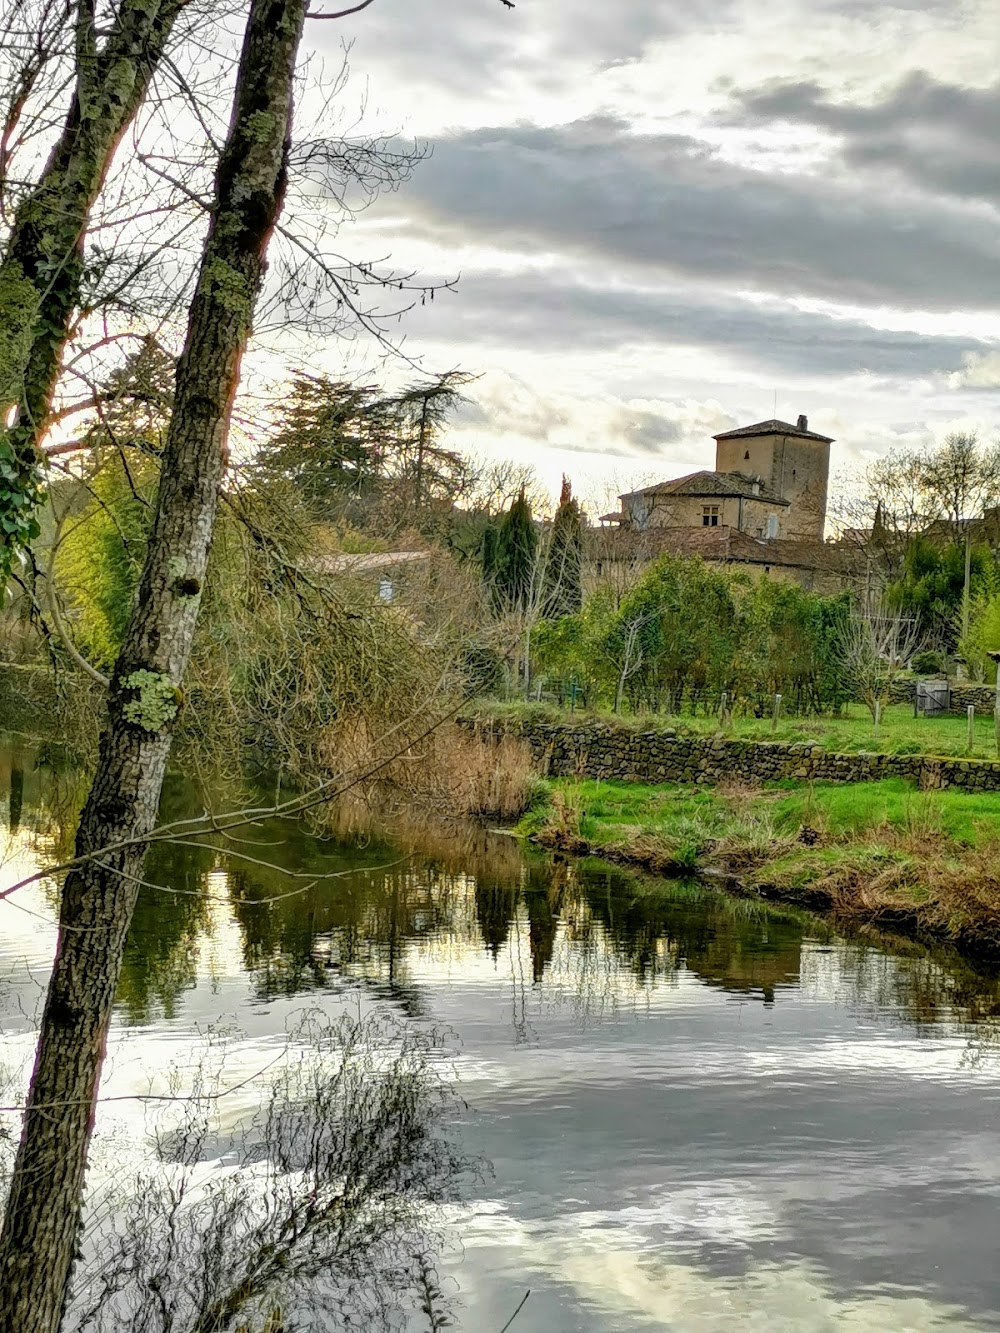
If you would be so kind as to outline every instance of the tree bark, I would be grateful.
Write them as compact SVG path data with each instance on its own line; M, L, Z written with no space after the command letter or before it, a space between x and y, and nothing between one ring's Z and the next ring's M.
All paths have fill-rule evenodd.
M40 499L39 443L48 423L62 355L80 298L86 226L119 143L143 101L152 76L164 54L176 17L190 0L121 0L104 47L97 51L93 8L81 0L76 23L76 84L65 124L37 183L18 207L0 268L0 408L5 414L13 406L17 413L7 433L16 490L30 501L7 509L0 504L0 575L9 564L12 547L31 537L28 525Z
M237 81L232 122L216 175L216 205L190 313L185 348L177 370L175 401L164 457L155 524L130 624L109 688L107 720L92 788L82 814L76 842L77 857L93 857L66 877L57 950L42 1021L28 1104L0 1241L0 1333L56 1333L63 1315L81 1222L83 1186L100 1074L118 978L145 854L142 841L154 826L174 722L182 701L180 686L189 657L223 472L230 415L255 303L263 280L267 244L283 202L295 63L304 21L306 0L252 0ZM129 844L99 856L99 848L125 842Z

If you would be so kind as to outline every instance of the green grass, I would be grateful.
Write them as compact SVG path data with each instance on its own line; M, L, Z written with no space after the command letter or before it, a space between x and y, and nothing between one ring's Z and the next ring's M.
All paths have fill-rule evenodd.
M966 949L1000 955L1000 793L972 793L952 789L920 791L902 779L856 784L805 784L733 785L710 788L557 778L548 782L549 797L522 823L521 831L548 846L577 854L598 855L668 875L720 871L736 878L729 882L749 893L828 911L839 921L948 939Z
M971 793L949 789L920 792L902 779L852 784L775 784L730 795L723 789L676 784L660 785L593 780L557 779L549 784L555 803L575 813L579 835L594 843L608 845L640 836L673 840L697 838L706 841L758 833L779 838L797 837L804 825L838 841L883 830L913 837L939 837L956 847L988 846L1000 836L1000 793ZM551 807L540 811L546 823L551 819Z
M863 751L898 754L915 753L946 757L965 756L996 760L997 756L993 715L980 715L975 718L972 751L967 750L967 718L956 714L914 718L912 706L902 704L889 707L880 721L879 738L875 740L871 716L862 704L847 704L840 716L821 715L781 718L775 731L769 718L736 717L725 734L735 738L787 742L813 741L829 751L848 753ZM553 705L517 703L484 705L480 713L487 718L548 722L571 721L602 721L645 730L673 729L687 735L717 735L721 729L716 716L655 714L625 715L570 713Z

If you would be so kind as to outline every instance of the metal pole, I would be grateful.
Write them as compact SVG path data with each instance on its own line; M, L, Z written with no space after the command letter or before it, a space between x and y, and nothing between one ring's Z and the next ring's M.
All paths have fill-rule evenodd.
M781 693L776 693L774 699L771 729L772 733L776 731L780 714L782 698Z
M877 743L879 732L879 726L881 714L881 701L876 700L874 710L874 739Z
M970 703L967 707L967 753L971 754L974 748L975 714L975 705Z

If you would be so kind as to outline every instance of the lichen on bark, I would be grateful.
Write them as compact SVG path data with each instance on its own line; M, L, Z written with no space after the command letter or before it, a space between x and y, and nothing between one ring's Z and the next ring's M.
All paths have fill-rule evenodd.
M251 312L251 296L246 278L223 259L216 257L205 266L202 276L202 285L205 292L225 309L235 314L248 318Z
M164 674L140 668L123 679L122 685L128 689L136 691L137 697L126 702L122 708L122 715L128 721L148 732L155 733L161 731L177 717L183 692Z

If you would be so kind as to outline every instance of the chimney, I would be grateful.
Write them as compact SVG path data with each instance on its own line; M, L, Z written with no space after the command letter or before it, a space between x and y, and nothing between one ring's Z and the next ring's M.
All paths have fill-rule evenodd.
M805 432L808 428L807 415L799 415L797 421L797 429Z

